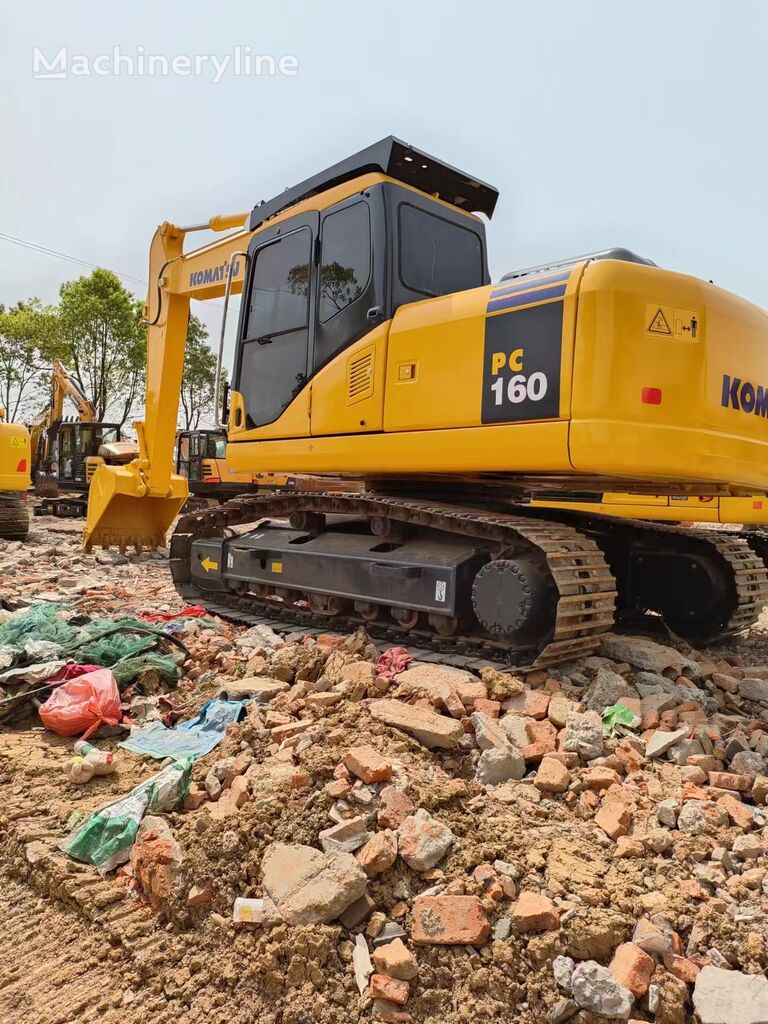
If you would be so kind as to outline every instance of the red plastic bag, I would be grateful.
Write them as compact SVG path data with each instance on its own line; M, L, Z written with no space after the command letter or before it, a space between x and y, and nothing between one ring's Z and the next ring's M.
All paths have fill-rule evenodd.
M116 725L121 718L120 695L115 678L110 670L102 668L77 677L59 686L39 709L39 715L45 727L62 736L72 736L81 734L85 739L103 724Z

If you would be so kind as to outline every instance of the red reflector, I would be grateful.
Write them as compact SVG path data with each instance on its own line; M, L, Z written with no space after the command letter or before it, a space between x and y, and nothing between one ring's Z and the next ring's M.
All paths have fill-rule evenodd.
M650 387L642 387L641 397L643 404L660 405L662 401L662 391L660 388Z
M18 463L16 471L20 473L26 472L27 468L27 462L26 458L22 458Z
M761 501L753 501L753 509L757 510L761 510L763 507L763 502Z

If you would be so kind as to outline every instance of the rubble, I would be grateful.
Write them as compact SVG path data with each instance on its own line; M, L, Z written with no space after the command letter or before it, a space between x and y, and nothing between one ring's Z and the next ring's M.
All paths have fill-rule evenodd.
M145 1013L146 1019L228 1019L276 1022L315 1019L342 1024L362 1019L467 1024L483 1019L519 1020L521 1024L621 1020L658 1024L766 1020L764 985L768 948L763 923L768 907L768 650L761 627L710 652L639 637L609 636L595 655L543 670L468 669L411 659L409 651L372 643L364 631L343 635L239 626L200 616L172 625L190 651L173 683L147 674L124 694L123 710L138 725L187 721L216 697L247 701L242 720L228 724L218 749L195 760L180 798L145 817L128 862L104 873L64 855L61 837L93 812L124 797L153 775L145 758L122 747L117 772L76 788L65 777L72 743L33 732L27 720L0 731L0 783L4 800L0 854L10 876L105 929L115 961L137 963L125 990L163 1000ZM42 587L66 601L60 615L177 613L182 610L160 558L92 560L64 542L55 578L44 564L11 563L10 592L36 599ZM232 914L235 901L261 908L246 927ZM104 751L116 748L118 736L97 740ZM625 705L624 719L602 712Z

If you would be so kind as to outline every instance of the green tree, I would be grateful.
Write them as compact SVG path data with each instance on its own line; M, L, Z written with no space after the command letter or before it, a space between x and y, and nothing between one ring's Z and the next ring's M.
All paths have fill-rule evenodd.
M146 331L141 322L142 305L120 282L116 275L100 267L91 274L61 285L58 315L61 344L61 356L82 389L95 405L98 419L114 421L122 425L129 419L135 402L143 395L146 361Z
M183 430L198 430L202 418L213 413L213 400L215 391L216 355L207 343L208 331L204 323L195 316L191 314L187 335L181 394L181 417Z
M40 399L48 380L45 366L56 353L58 346L58 322L55 310L43 306L38 299L32 298L7 309L0 304L0 404L5 410L9 421L17 420L21 415L27 415L33 402Z

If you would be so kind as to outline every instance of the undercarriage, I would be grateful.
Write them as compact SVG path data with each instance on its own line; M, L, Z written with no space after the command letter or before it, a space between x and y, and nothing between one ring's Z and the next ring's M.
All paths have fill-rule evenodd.
M377 494L309 494L241 496L217 508L181 516L171 543L171 565L175 585L184 598L224 612L233 618L332 628L364 624L374 636L460 655L516 664L554 665L596 650L600 637L620 621L651 615L673 633L697 643L714 641L749 627L768 598L768 571L744 537L576 515L513 514L509 511Z

